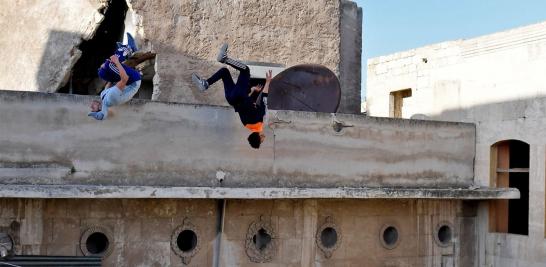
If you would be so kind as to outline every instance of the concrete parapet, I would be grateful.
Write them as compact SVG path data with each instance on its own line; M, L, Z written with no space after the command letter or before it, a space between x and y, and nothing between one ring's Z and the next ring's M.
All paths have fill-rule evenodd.
M11 170L0 172L0 184L62 184L152 186L213 187L249 188L258 187L288 188L295 187L321 188L390 186L411 187L466 187L473 184L473 166L475 147L475 128L473 124L377 118L355 115L339 115L283 111L269 111L269 126L266 130L267 139L260 150L250 148L246 140L249 131L242 127L235 112L230 108L215 106L167 103L136 100L117 108L107 121L98 121L86 116L89 102L95 97L27 92L3 91L0 95L0 167ZM32 171L32 165L47 169L46 175Z

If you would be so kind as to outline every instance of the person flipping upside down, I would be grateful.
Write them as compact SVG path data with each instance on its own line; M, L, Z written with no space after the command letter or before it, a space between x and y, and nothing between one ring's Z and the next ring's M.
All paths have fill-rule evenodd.
M263 119L267 112L267 97L272 77L272 70L266 71L266 80L265 85L259 85L250 87L250 70L248 66L241 62L228 57L227 53L228 45L224 44L221 48L216 61L232 66L240 72L236 83L235 84L228 69L224 67L219 70L207 79L202 79L195 73L192 74L192 80L202 92L206 91L210 86L221 79L223 82L226 100L232 106L239 115L241 121L244 126L252 132L247 139L252 148L259 149L260 145L265 139L265 135L263 132Z
M98 70L98 76L107 82L105 89L100 93L101 101L93 100L90 106L91 112L87 115L99 120L105 120L108 116L108 110L110 107L123 104L129 101L139 90L141 83L141 76L138 71L121 63L133 54L138 49L131 35L127 32L128 42L127 46L117 42L118 48L113 56L105 60L105 61Z

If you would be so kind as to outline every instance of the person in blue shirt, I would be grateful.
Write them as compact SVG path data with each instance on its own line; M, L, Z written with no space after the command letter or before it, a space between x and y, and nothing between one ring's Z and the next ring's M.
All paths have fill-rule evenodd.
M251 132L247 139L252 148L258 149L265 139L265 135L263 131L263 120L267 112L267 98L273 71L270 70L266 72L266 80L265 85L250 86L250 70L248 66L241 62L227 56L227 51L228 45L224 44L221 48L217 60L220 62L231 66L239 71L239 76L235 84L228 69L224 67L219 70L208 79L202 79L195 73L192 74L192 80L202 92L206 91L211 85L220 80L223 81L225 96L228 103L232 106L238 114L243 125Z
M90 106L91 112L87 115L99 120L103 120L107 118L109 114L108 113L110 107L123 104L129 101L139 90L141 83L141 76L138 71L121 63L133 54L137 49L135 42L131 35L127 32L128 41L127 45L118 44L118 48L114 55L107 59L105 61L98 70L98 76L107 82L105 89L100 93L101 101L93 100Z

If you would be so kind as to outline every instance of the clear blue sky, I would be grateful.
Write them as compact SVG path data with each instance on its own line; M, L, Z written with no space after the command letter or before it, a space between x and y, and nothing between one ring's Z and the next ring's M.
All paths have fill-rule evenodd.
M367 59L400 51L408 50L426 45L445 41L475 37L539 22L546 21L546 0L411 0L356 0L357 4L363 9L363 43L362 66L363 75L362 90L364 99L366 84L366 65Z

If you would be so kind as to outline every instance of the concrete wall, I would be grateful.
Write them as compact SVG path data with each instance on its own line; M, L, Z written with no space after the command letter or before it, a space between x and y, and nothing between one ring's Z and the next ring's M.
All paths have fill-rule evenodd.
M100 5L94 1L78 1L33 0L29 1L8 1L2 4L0 12L0 48L4 63L0 67L0 90L23 90L49 92L54 92L68 79L70 70L82 53L75 48L82 40L91 38L103 17L97 10Z
M338 112L343 113L352 113L359 114L361 110L360 108L361 88L361 71L362 23L362 9L357 6L353 1L343 0L341 2L340 26L341 40L340 48L341 58L339 69L340 69L340 83L342 90L340 105Z
M0 164L11 171L1 173L3 183L138 185L219 186L218 176L222 171L225 176L222 186L233 187L289 187L392 186L427 187L468 186L472 184L475 135L474 125L470 124L373 118L359 115L338 115L335 119L329 114L280 111L270 111L268 115L271 127L266 127L267 139L260 150L251 149L246 140L248 132L240 123L236 113L231 108L221 107L138 101L113 109L114 113L108 120L100 122L86 116L92 97L71 95L5 91L0 93ZM34 167L44 169L36 173ZM334 131L336 124L339 132Z
M16 242L16 254L35 255L82 255L80 239L90 227L100 227L107 231L112 248L111 252L104 260L104 266L211 266L214 259L219 259L219 266L256 266L247 253L249 231L256 222L260 222L272 233L274 245L266 248L271 257L265 266L360 266L364 263L368 266L471 266L474 260L472 239L475 234L475 207L458 201L410 200L368 200L362 201L340 200L336 201L320 200L273 200L259 201L228 200L223 209L217 209L216 201L209 200L54 200L0 199L0 232L8 232ZM180 258L171 249L171 235L184 222L190 222L198 235L198 249L187 265L183 265ZM326 256L317 244L317 231L325 226L326 220L338 235L338 241L330 257ZM385 226L396 226L399 232L399 241L393 249L387 249L380 243L381 229ZM435 241L438 225L450 225L453 231L452 242L442 247ZM217 215L223 210L224 218L220 245L215 247ZM450 262L454 265L441 265ZM250 239L254 233L250 230Z
M529 232L528 236L498 233L489 233L488 220L488 205L484 202L480 208L480 222L481 258L480 263L486 266L544 266L546 259L544 252L546 248L545 229L545 196L546 142L543 135L546 130L546 98L536 98L483 105L453 114L477 122L476 163L475 171L477 184L490 185L491 146L500 141L512 139L520 140L530 145L529 192Z
M355 5L341 13L341 1L318 0L273 2L261 1L188 1L170 0L166 1L128 0L130 18L126 22L126 30L134 32L143 50L151 50L157 54L155 68L153 99L162 101L227 105L221 85L216 85L204 94L198 91L191 82L191 72L198 72L205 76L211 75L221 65L215 61L219 47L225 42L230 44L230 56L244 60L277 63L289 66L306 63L322 64L330 68L345 81L357 80L360 74L360 65L348 63L342 54L360 58L358 12ZM104 0L80 0L63 3L56 1L13 1L3 6L0 22L0 48L7 57L1 70L3 75L0 79L0 89L54 92L66 82L72 67L81 54L77 48L81 40L91 38L103 16L96 10L108 4ZM350 108L359 104L360 85L355 83L343 87L354 98L344 100ZM341 31L350 28L351 45L342 44ZM341 64L351 64L350 70ZM343 112L357 113L343 108ZM344 0L344 6L350 5Z
M546 256L543 252L546 245L544 237L545 229L544 218L546 143L544 136L546 121L546 77L544 73L546 66L546 37L545 22L525 27L468 40L462 40L443 43L369 60L367 99L369 113L374 116L389 116L389 92L401 89L411 88L413 95L404 102L403 116L422 118L471 122L476 123L477 132L475 174L476 183L482 185L490 185L491 146L497 142L510 139L517 139L530 144L529 236L495 233L489 233L487 203L483 203L480 208L480 227L479 266L545 266ZM427 63L423 62L422 58L427 58Z
M412 96L404 100L403 117L408 118L418 114L424 114L435 119L462 121L473 121L468 118L454 116L454 111L467 109L493 103L503 103L515 100L546 96L546 78L543 74L546 67L546 22L467 40L460 40L441 43L371 59L368 61L367 104L369 116L389 117L389 92L412 88Z

